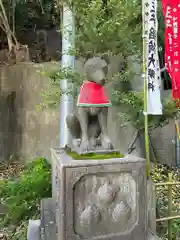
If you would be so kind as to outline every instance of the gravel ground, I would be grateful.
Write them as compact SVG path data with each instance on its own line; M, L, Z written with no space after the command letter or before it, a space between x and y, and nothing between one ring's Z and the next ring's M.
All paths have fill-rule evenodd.
M11 179L17 177L20 172L21 172L24 167L24 165L19 163L20 162L11 162L10 164L0 163L0 180L3 180L7 179L5 180Z

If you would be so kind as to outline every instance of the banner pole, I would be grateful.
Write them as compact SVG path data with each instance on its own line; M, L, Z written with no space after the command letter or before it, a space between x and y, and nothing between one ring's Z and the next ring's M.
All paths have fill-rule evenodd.
M61 67L65 69L69 69L74 70L75 62L75 56L71 55L70 52L74 47L75 27L74 18L73 13L71 7L64 2L63 3L63 19L62 24L63 22L62 37L62 60ZM68 130L66 123L66 119L68 115L72 113L73 109L73 100L72 96L66 93L68 90L70 86L69 85L68 79L64 79L60 81L60 87L63 92L64 90L64 92L61 97L60 102L60 148L63 148L71 143L71 136Z
M147 92L148 88L147 83L147 59L146 55L147 51L147 35L145 27L145 4L144 0L142 0L142 10L143 28L142 38L143 40L143 54L142 71L142 76L144 80L144 129L145 143L146 161L146 169L147 179L151 178L150 177L150 157L149 140L148 123L147 103Z

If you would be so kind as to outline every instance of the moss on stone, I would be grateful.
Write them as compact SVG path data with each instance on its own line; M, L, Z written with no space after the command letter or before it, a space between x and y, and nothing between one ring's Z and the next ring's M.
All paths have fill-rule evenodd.
M71 157L76 160L102 160L114 158L123 158L124 156L124 155L118 152L104 153L102 154L98 153L100 154L94 153L89 153L80 155L75 152L67 152L67 154Z

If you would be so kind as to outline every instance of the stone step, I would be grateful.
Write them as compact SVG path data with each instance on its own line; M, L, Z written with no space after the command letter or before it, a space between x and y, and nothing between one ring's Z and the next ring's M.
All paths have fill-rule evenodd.
M53 198L48 198L46 199L42 199L41 204L41 240L56 240L57 238L56 227L55 210L55 205L53 200L51 199Z

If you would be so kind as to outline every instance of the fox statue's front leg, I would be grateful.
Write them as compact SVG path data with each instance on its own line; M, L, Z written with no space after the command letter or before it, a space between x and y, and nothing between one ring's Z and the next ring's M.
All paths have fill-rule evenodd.
M67 127L69 131L72 136L72 143L75 148L79 147L81 142L80 140L81 136L81 127L79 121L79 119L73 114L71 114L67 116L66 121Z
M113 149L113 145L111 140L108 135L107 124L108 112L108 108L106 107L102 107L101 110L98 115L99 122L101 130L101 141L103 148L109 150Z
M79 120L81 128L81 139L80 150L81 152L85 152L89 150L90 150L91 146L90 145L90 140L88 134L88 112L86 108L84 107L79 107Z

